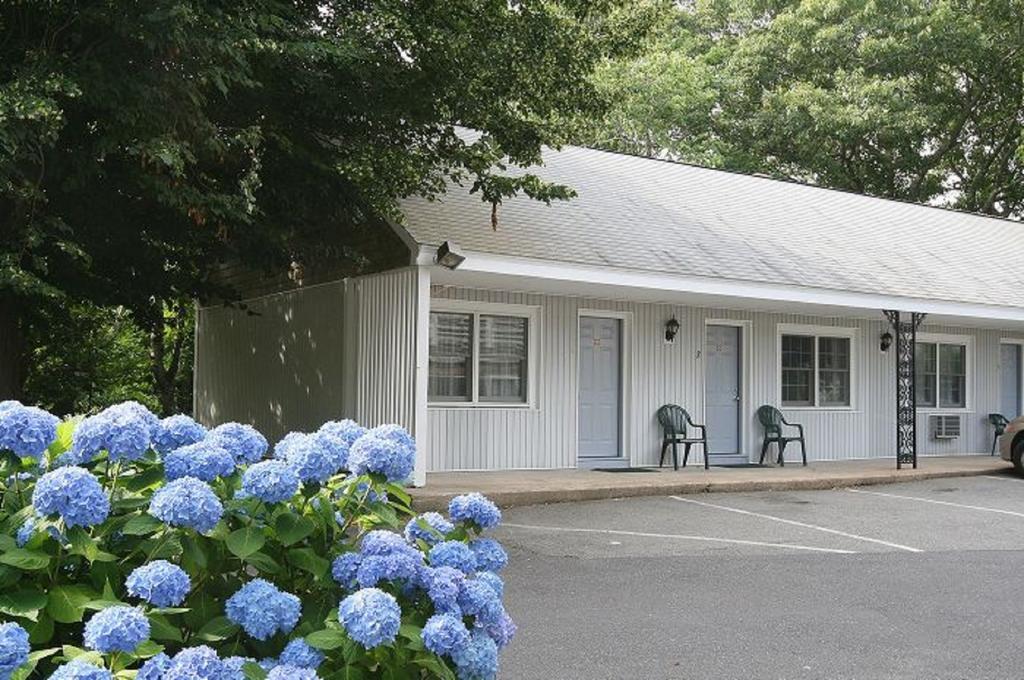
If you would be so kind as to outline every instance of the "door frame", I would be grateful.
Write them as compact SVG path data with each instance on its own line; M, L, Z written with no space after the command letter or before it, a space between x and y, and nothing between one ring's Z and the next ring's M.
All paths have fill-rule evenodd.
M604 467L630 467L634 465L634 452L626 448L631 439L629 412L631 408L633 386L631 372L632 345L631 341L633 318L633 312L626 311L586 308L578 308L577 314L572 355L574 359L575 371L575 402L573 446L575 451L576 467L581 468ZM580 343L580 322L583 317L613 319L620 320L620 375L619 456L611 458L581 458L579 454L579 431Z
M752 454L750 448L750 425L748 416L750 412L751 376L750 368L752 339L752 321L747 319L705 318L699 353L701 361L701 422L706 423L707 364L705 354L707 343L707 328L712 325L737 327L739 331L740 353L740 396L738 425L739 451L736 456L716 454L716 459L727 464L731 462L739 464L752 462Z
M999 358L997 361L997 374L1000 386L1000 395L998 409L1002 409L1001 398L1002 365L1001 346L1005 344L1010 345L1017 345L1020 349L1020 365L1018 368L1018 395L1021 402L1021 406L1024 407L1024 338L1005 338L1000 338Z

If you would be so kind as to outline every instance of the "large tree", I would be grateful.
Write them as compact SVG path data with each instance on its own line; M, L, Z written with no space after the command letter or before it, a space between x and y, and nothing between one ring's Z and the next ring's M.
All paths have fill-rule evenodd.
M228 259L278 269L320 250L325 229L343 244L373 242L360 232L380 228L375 216L394 216L398 198L412 194L435 195L452 179L469 183L489 202L520 191L542 200L569 196L570 190L523 177L501 176L499 158L521 163L537 162L542 144L560 144L565 120L599 113L602 101L588 77L599 60L628 52L642 35L658 2L636 5L625 0L346 0L15 0L0 5L0 398L18 394L24 376L25 338L40 299L123 306L151 337L154 382L173 385L174 342L165 342L165 328L179 323L189 298L233 295L210 274ZM482 130L481 140L466 145L455 125Z
M579 139L609 148L791 178L865 193L1007 216L1024 213L1024 4L1021 0L698 0L669 9L650 51L636 58L612 59L598 71L596 82L617 104L604 116L583 122Z

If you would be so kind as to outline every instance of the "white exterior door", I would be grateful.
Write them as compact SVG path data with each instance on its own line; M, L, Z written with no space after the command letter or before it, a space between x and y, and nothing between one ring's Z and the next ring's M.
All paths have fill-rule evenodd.
M706 330L705 417L707 429L708 455L738 456L741 452L740 424L742 372L741 344L741 329L735 326L717 325L707 325Z
M582 316L579 320L579 341L578 456L584 459L622 457L621 439L622 377L621 358L622 323L620 319Z
M1022 345L1013 343L1003 343L1001 347L1001 386L1000 407L1002 415L1011 420L1020 415L1022 410L1021 398L1022 378L1021 374L1022 364L1021 357Z

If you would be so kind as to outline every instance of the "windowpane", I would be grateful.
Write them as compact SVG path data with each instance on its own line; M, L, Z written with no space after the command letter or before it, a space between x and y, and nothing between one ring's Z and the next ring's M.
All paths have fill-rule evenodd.
M430 312L428 399L435 401L469 401L473 398L471 392L472 366L472 338L473 316L468 314L441 312Z
M783 335L781 339L782 383L782 399L783 405L813 405L814 347L814 336Z
M525 403L527 399L527 369L528 319L521 317L481 315L479 333L479 401Z
M915 348L915 381L917 406L932 407L937 406L937 345L933 343L924 343L918 342Z
M939 395L941 407L962 408L966 406L966 347L962 345L944 345L939 345Z
M820 406L850 406L850 338L822 337L818 339L819 389L818 397Z

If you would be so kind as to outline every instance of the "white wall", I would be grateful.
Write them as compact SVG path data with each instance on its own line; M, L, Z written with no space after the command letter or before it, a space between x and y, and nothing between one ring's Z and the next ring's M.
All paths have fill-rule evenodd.
M633 465L658 464L660 433L653 414L664 402L684 405L699 421L703 416L703 364L698 352L702 349L706 319L748 320L751 337L748 354L749 390L744 404L745 448L754 461L759 455L762 434L753 414L761 403L778 404L777 324L831 325L855 328L854 353L854 406L847 411L785 410L787 417L805 425L809 458L816 460L892 457L895 447L895 352L881 353L877 341L887 327L879 312L878 320L831 318L726 310L436 286L431 295L438 298L540 306L540 335L536 359L541 362L536 408L429 408L430 470L576 467L577 320L579 309L604 309L630 313L628 369L632 379L625 396L628 414L624 436L626 451ZM918 449L920 455L987 452L992 439L985 415L998 409L998 362L1000 338L1011 334L996 331L924 326L921 331L973 336L970 411L963 414L963 437L948 442L931 440L926 413L919 414ZM682 326L673 344L664 343L664 323L674 315ZM787 458L794 461L799 448L787 449Z

